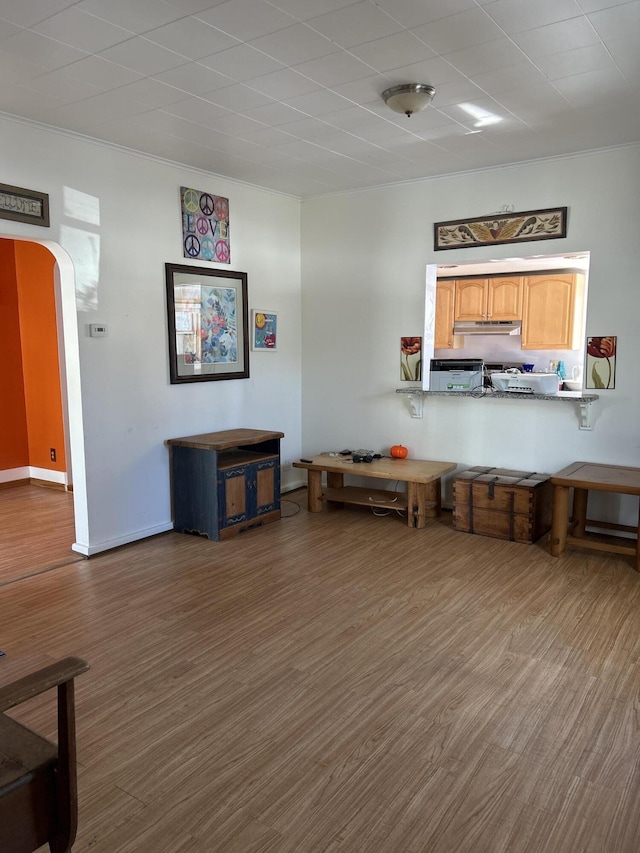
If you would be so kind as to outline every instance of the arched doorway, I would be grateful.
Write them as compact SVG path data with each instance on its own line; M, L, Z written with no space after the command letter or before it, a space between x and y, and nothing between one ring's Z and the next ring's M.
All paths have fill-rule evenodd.
M59 352L60 378L65 435L65 448L68 470L72 472L75 531L75 542L70 543L71 550L83 555L88 556L88 522L86 474L79 351L78 326L75 293L75 278L74 269L70 256L59 244L53 241L0 233L0 238L12 241L22 241L40 244L48 250L56 261L50 286L54 289Z

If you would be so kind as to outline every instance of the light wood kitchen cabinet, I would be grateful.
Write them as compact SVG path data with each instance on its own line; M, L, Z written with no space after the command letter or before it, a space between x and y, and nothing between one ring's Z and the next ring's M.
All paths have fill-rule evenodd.
M463 342L461 338L453 334L455 300L455 280L438 281L436 288L434 342L434 349L451 349L461 347Z
M454 320L459 321L505 321L522 319L523 276L497 276L495 277L460 279L455 282L455 301Z
M541 350L569 350L579 348L582 325L584 290L584 275L572 273L544 273L544 274L524 276L523 303L522 349Z

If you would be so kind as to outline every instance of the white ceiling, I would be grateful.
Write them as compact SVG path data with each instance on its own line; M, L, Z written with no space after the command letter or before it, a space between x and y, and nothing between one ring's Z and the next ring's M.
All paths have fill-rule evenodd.
M363 188L640 141L640 0L301 0L0 0L0 111L69 130L281 192L302 197ZM409 118L390 111L379 96L386 87L405 82L431 83L437 90L430 108ZM499 117L501 121L479 129L461 103ZM11 170L5 162L2 180L11 184Z

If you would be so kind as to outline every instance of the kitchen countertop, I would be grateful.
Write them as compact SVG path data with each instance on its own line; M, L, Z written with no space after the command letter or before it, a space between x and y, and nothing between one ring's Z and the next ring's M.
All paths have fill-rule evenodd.
M545 400L565 402L577 402L588 403L599 399L598 394L590 394L583 392L560 391L556 394L546 395L526 393L522 393L511 391L502 392L491 388L481 388L470 391L434 391L424 390L420 387L413 387L396 389L396 393L403 394L455 397L471 397L476 399L491 398L511 398L537 400Z

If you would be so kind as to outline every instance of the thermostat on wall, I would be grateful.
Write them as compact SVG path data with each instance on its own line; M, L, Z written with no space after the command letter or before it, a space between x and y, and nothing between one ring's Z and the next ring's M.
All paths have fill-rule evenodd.
M107 336L107 329L106 325L102 324L90 324L89 328L91 337L102 337Z

